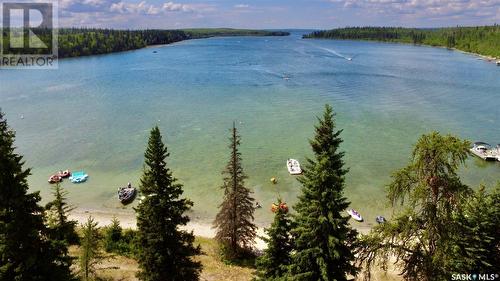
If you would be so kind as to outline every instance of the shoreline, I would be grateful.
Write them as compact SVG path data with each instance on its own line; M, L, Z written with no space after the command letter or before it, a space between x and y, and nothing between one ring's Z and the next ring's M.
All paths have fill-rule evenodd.
M120 226L125 229L136 229L136 219L135 212L111 212L94 209L79 209L77 208L68 214L69 219L78 221L80 225L85 223L90 215L98 225L98 227L102 227L110 225L113 218L117 218L120 222ZM215 238L215 230L210 222L195 219L190 221L187 225L180 228L184 230L192 231L195 236L210 238ZM264 226L257 225L257 235L254 245L256 249L261 250L266 249L266 242L260 237L265 236L264 228L269 226L262 227ZM368 225L351 225L361 234L367 234L372 228Z
M360 39L351 39L331 38L302 38L305 40L329 40L352 41L356 41L373 42L393 44L397 44L417 46L433 48L437 48L460 52L461 53L470 55L478 57L483 60L495 64L500 61L500 57L496 57L488 55L481 54L467 51L455 48L449 48L445 46L434 45L424 44L416 44L409 42L387 41L380 40Z

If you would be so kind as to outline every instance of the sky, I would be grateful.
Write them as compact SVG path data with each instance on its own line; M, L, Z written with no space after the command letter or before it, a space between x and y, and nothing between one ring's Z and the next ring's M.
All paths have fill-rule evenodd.
M214 0L59 0L59 26L66 27L72 26L141 29L146 28L159 28L166 29L196 27L221 27L267 29L301 28L308 29L324 29L349 26L393 26L416 27L435 27L465 25L488 25L500 23L500 0L254 0L250 1Z

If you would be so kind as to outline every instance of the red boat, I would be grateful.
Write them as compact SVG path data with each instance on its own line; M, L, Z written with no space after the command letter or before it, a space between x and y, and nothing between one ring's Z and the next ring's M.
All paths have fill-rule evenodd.
M68 170L64 170L66 171L59 171L56 175L62 178L66 178L70 176L71 176L71 172Z
M60 176L56 174L57 175L53 175L49 177L48 182L51 184L58 183L62 181L62 177L60 177Z

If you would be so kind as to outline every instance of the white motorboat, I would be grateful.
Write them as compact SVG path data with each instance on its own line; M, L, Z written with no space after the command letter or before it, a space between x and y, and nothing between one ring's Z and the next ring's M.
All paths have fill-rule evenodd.
M498 158L498 149L492 149L490 145L486 143L482 142L475 142L470 150L473 154L482 159L486 161L496 161Z
M295 159L288 159L286 164L288 170L291 175L298 175L302 173L302 171L300 167L299 161Z
M347 212L353 219L357 221L362 222L363 220L362 216L355 210L353 209L349 209Z

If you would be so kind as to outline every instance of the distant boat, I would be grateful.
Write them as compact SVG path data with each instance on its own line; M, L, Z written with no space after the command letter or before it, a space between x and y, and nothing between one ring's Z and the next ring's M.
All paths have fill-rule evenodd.
M500 66L500 60L495 63L497 64L495 65Z
M376 218L376 222L380 224L385 223L387 221L385 217L381 216L377 216Z
M66 178L71 176L71 172L67 169L68 170L60 171L58 172L57 175L62 178Z
M492 149L490 144L483 142L475 142L470 150L474 155L486 161L496 161L500 155L499 149Z
M49 183L52 184L58 183L62 181L62 177L58 176L60 175L55 174L53 175L51 175L48 180Z
M287 162L287 168L290 174L293 175L298 175L302 173L302 171L300 167L299 161L295 159L288 159Z
M352 58L347 58L348 61L352 61Z
M357 221L362 222L363 220L362 216L355 210L353 209L349 209L347 212L353 219Z
M118 198L122 204L127 204L131 202L135 199L137 192L136 188L132 187L130 184L126 187L120 187L118 190Z
M85 182L88 178L88 174L87 174L83 171L79 171L77 172L73 172L69 179L72 183L81 183Z
M153 53L157 53L157 51L153 51Z

